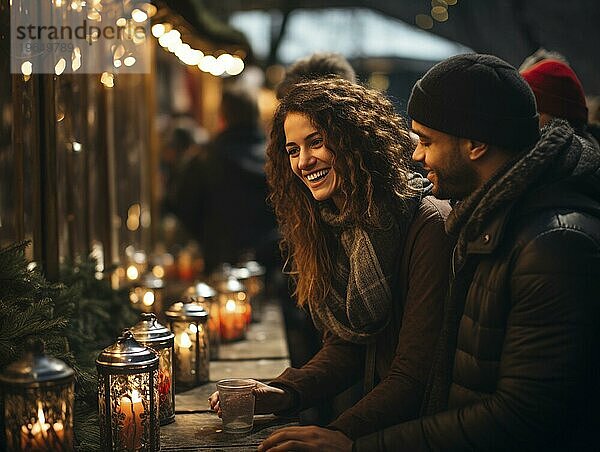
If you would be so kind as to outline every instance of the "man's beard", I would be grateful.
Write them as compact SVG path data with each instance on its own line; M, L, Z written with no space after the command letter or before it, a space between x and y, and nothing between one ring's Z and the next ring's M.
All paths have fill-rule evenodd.
M434 183L433 194L439 199L446 199L461 200L467 197L477 189L479 185L479 176L475 170L466 159L462 158L457 148L454 153L455 158L451 160L451 164L433 171L434 175Z

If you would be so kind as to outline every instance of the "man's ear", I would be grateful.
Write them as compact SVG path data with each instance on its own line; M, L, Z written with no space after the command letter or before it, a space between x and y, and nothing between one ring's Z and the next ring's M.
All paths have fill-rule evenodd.
M481 142L473 140L468 140L468 155L470 160L473 161L477 160L483 157L487 152L489 148L488 144Z

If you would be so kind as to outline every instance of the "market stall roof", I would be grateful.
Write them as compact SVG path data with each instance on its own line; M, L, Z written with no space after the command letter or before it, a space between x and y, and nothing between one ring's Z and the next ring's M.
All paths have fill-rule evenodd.
M250 46L244 34L232 27L226 22L213 15L209 9L203 4L202 0L160 0L156 3L165 5L173 12L179 16L178 20L184 22L183 26L190 33L200 40L207 41L216 46L225 46L239 49L246 53L250 52ZM164 18L159 17L158 22Z
M404 0L400 1L378 0L353 1L349 0L204 0L204 5L219 17L225 18L235 11L276 9L285 12L300 8L360 7L370 8L414 25L419 15L432 25L429 31L462 44L478 52L495 54L518 66L529 55L540 47L562 53L580 77L587 92L591 94L600 94L600 60L597 48L600 38L600 3L596 0L581 0L568 2L563 0L488 0L484 1L468 0ZM432 9L437 6L447 9L448 19L441 22L431 19Z

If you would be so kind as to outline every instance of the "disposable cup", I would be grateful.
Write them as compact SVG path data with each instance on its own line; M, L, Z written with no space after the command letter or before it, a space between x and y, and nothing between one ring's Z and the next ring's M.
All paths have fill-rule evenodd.
M222 414L223 430L227 433L246 433L251 431L253 427L253 417L254 413L255 397L252 390L256 385L254 381L247 379L225 379L217 382L216 386L219 393L219 401Z

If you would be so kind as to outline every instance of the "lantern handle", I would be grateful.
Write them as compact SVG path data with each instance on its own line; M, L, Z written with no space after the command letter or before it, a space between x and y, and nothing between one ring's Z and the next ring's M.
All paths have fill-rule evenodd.
M155 323L157 319L157 317L155 313L142 313L141 316L142 320L145 321L150 321L153 323Z
M134 339L134 336L130 329L124 329L121 334L121 335L118 339L119 342L124 342L122 341Z

